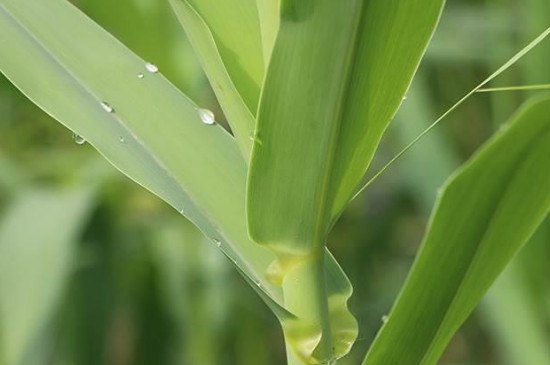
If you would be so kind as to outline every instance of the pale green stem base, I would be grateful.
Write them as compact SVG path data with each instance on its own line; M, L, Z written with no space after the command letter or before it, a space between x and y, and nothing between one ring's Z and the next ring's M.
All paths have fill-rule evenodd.
M333 346L328 305L324 262L325 258L325 251L322 249L306 257L300 258L284 277L283 285L283 289L285 301L285 307L301 319L314 323L323 331L323 335L315 352L316 357L326 359L332 358L333 354ZM299 340L285 335L285 341L287 341L288 365L303 365L308 364L299 355L294 353L288 342Z

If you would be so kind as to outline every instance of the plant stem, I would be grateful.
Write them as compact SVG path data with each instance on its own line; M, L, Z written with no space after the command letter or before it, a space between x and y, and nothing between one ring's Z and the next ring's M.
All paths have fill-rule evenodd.
M285 307L299 318L315 324L321 329L323 334L320 341L315 350L315 357L319 359L331 359L333 356L333 348L326 285L325 269L324 265L325 257L325 250L322 248L307 256L303 257L296 261L285 277L283 283L283 289L285 300ZM307 364L306 360L300 358L299 354L295 354L289 345L289 341L295 341L300 339L287 338L285 335L285 341L287 341L288 365L300 365Z

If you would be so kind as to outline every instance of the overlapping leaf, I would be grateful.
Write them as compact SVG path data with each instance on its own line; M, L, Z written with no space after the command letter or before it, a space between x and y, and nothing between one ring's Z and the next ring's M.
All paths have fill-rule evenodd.
M0 70L30 99L55 118L83 137L125 174L162 198L197 224L206 235L221 242L222 247L254 280L264 283L264 289L280 303L280 290L263 279L263 273L273 259L269 252L253 244L247 237L245 222L244 203L246 165L233 138L219 126L203 125L194 104L173 86L159 73L149 73L145 67L145 62L96 25L68 2L60 0L44 2L23 2L15 0L1 0L0 5ZM109 114L101 103L107 103L114 109Z
M550 209L550 171L547 167L550 150L550 97L526 105L492 140L449 180L437 202L421 249L405 285L386 323L380 332L363 364L435 364L449 341L502 270L531 236Z
M148 72L143 61L96 25L66 1L56 0L45 2L23 2L16 0L0 0L0 70L30 99L55 118L83 137L120 170L135 181L156 194L186 216L217 244L272 307L284 312L284 304L281 288L267 279L265 273L275 258L274 254L252 242L248 236L246 227L245 202L246 164L234 139L221 127L202 124L197 107L174 87L159 73ZM351 292L350 283L329 253L326 264L329 285L328 294L334 304L334 310L341 309L348 314L345 304ZM307 340L303 335L297 335L295 341L297 347ZM357 329L354 321L348 332L356 333ZM346 350L353 342L347 341Z
M435 27L443 4L443 0L415 1L363 1L359 0L339 1L288 0L282 2L282 15L279 33L272 56L261 102L249 177L248 198L248 218L250 234L259 243L270 245L280 252L299 254L323 245L328 228L341 212L358 186L377 146L382 134L399 106Z
M198 56L221 106L244 153L246 160L248 161L251 145L251 136L254 129L256 110L265 71L258 11L254 0L235 0L214 2L207 0L169 0L172 6Z

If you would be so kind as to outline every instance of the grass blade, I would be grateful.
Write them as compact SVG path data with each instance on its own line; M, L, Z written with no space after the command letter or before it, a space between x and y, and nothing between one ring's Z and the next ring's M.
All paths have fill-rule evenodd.
M397 161L419 141L426 135L451 113L473 95L481 90L487 90L482 88L512 66L550 35L550 27L549 27L525 47L505 63L496 71L474 88L444 113L406 146L361 187L354 195L352 199L356 198L359 195L365 190L392 165Z
M280 26L262 95L249 174L247 203L249 232L255 241L272 249L278 256L279 277L284 277L283 284L286 299L300 292L291 286L293 275L312 273L299 265L310 265L324 246L329 228L346 204L363 176L383 132L400 104L436 24L443 4L441 0L418 2L382 2L350 1L344 3L325 0L321 1L286 1L282 3ZM316 303L295 299L295 314L319 322L327 338L335 329L328 325L321 304L314 310ZM322 282L313 292L322 291ZM321 343L319 349L328 346Z
M209 237L221 241L220 246L256 281L261 282L272 297L281 303L280 289L266 281L263 274L274 258L270 252L257 246L248 239L245 222L244 204L246 165L233 138L220 126L203 124L193 103L168 82L161 74L147 72L144 62L66 1L54 0L47 3L32 3L13 0L0 0L0 25L2 57L0 61L0 70L30 99L55 118L83 137L120 170L141 185L150 190L188 217ZM110 114L101 106L106 101L113 109Z
M386 323L378 335L363 364L435 364L447 344L484 294L500 273L534 232L550 209L550 170L546 169L546 157L550 152L550 121L548 114L550 99L544 98L531 103L522 109L503 130L496 135L485 147L453 176L445 186L437 202L421 249L405 285Z
M14 203L3 215L0 225L0 354L5 365L27 364L31 356L34 343L42 333L56 305L67 277L71 272L71 266L73 259L73 245L92 206L89 191L64 191L31 190L20 193Z
M286 331L287 344L297 353L289 355L307 362L325 362L336 356L343 356L349 349L349 344L342 353L333 353L337 342L343 343L341 334L352 333L352 343L357 333L357 324L347 309L345 300L329 305L326 278L319 270L324 259L325 231L326 227L324 185L329 180L324 161L332 146L331 136L335 131L334 118L342 91L342 80L346 78L347 60L352 42L358 2L336 3L330 0L314 1L283 1L281 23L263 92L249 175L247 203L249 233L255 241L272 249L280 260L274 264L277 280L283 287L288 309L305 322L312 323L314 336L306 336L307 331L298 331L301 338ZM331 320L335 313L340 313L338 320ZM306 337L317 339L307 342Z
M185 30L216 95L247 161L249 156L252 144L251 137L254 129L256 112L260 90L264 76L264 61L262 51L262 41L260 37L260 28L255 0L237 0L218 2L214 2L202 0L170 0L173 9Z
M262 99L249 177L248 200L249 230L255 241L273 246L280 245L279 251L294 254L310 250L312 245L322 245L329 223L339 215L357 187L372 157L381 136L400 104L439 17L443 1L432 0L428 2L371 2L355 1L344 4L329 2L286 2L278 38L272 58ZM390 39L393 47L386 47ZM416 34L410 40L408 34Z
M245 209L245 190L247 167L233 138L222 127L202 124L196 106L158 73L147 73L144 62L66 1L54 0L44 3L31 3L14 0L0 0L0 34L0 48L4 56L0 60L0 69L26 96L56 119L83 137L124 174L154 193L187 217L229 257L238 269L268 303L278 310L284 311L284 302L281 288L267 279L265 274L276 255L250 241L247 233ZM337 304L351 295L351 286L331 255L327 254L325 271L330 278L329 295ZM102 102L108 102L113 109L108 111ZM349 348L353 341L344 344Z
M541 84L537 85L530 85L514 86L500 87L486 88L478 89L477 92L480 93L492 92L509 91L531 90L546 90L550 89L550 84Z

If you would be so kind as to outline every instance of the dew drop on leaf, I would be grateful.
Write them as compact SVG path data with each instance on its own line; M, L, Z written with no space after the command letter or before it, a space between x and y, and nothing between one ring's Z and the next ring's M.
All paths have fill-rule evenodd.
M155 64L147 62L145 66L146 70L151 73L157 73L159 70L158 66L155 65Z
M144 74L142 73L138 73L137 77L140 79L143 79L144 78Z
M211 125L215 124L215 116L213 112L207 109L198 109L198 113L201 120L204 124Z
M115 112L114 111L114 109L111 105L104 101L101 102L101 106L106 112L111 113Z
M86 143L86 140L81 136L74 132L72 137L74 141L77 145L82 145Z

